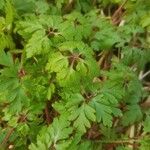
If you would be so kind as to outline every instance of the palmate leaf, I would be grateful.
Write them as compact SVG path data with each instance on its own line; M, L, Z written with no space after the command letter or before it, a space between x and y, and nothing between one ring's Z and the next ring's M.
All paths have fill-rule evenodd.
M68 52L72 54L78 54L79 56L78 62L77 64L75 69L74 67L74 69L77 73L78 71L81 76L85 76L86 74L86 78L89 77L93 78L99 75L99 68L95 60L94 61L93 53L92 49L87 45L80 41L81 42L77 41L66 41L68 42L64 42L59 45L59 50L63 53ZM84 77L81 78L84 79Z
M103 86L100 91L101 95L102 95L103 99L107 99L105 100L109 102L112 104L116 104L120 101L121 101L124 96L124 90L122 84L117 81L116 82L112 80L107 80L103 85Z
M57 29L57 27L59 24L61 20L61 17L54 16L42 15L37 18L38 17L34 16L30 15L32 16L26 17L26 21L22 21L18 22L16 29L17 32L25 39L27 43L25 45L25 49L27 54L27 58L29 58L33 56L48 52L48 51L51 48L53 41L56 45L55 40L56 39L57 42L57 36L55 37L56 36L49 37L49 32L51 32L50 29ZM59 37L58 40L59 42Z
M86 72L82 71L85 73L84 74L88 75L89 73L89 76L94 77L99 75L99 68L96 61L95 61L93 56L94 54L91 48L86 44L80 41L66 41L68 42L64 42L60 44L58 48L59 48L59 49L62 53L68 51L72 53L76 53L80 55L79 64L78 63L76 69L80 69L80 67L84 69L82 70L86 70ZM82 74L82 72L79 73Z
M14 17L15 14L13 6L11 3L11 1L7 0L5 2L5 17L0 17L0 49L2 50L6 48L14 48L15 45L13 39L11 35L12 29L12 24Z
M30 39L29 40L27 44L26 45L25 49L27 54L27 58L29 58L35 55L36 55L47 52L50 48L50 43L49 39L45 36L45 32L44 30L40 30L35 32L34 33Z
M69 63L67 57L63 56L60 52L56 52L56 53L51 54L49 58L49 60L46 66L46 70L50 70L50 72L54 72L58 73L64 69L66 69L66 72L69 65ZM63 79L63 76L62 77Z
M83 104L79 107L77 108L73 108L70 112L71 114L69 118L70 120L74 121L74 127L78 129L77 130L81 132L81 133L85 133L86 132L86 128L88 128L92 125L90 125L90 121L95 121L96 119L95 115L95 111L92 107L87 104L83 103L85 104Z
M72 132L72 128L70 127L70 123L67 119L68 114L65 114L59 117L60 118L55 118L52 124L48 127L43 127L39 134L38 135L37 140L37 144L33 144L33 142L29 147L29 149L34 150L42 150L40 149L46 150L50 148L55 148L57 150L65 150L69 145L71 141L69 138L69 137Z
M63 18L61 16L57 15L40 15L39 20L40 24L42 24L45 29L49 28L58 29L58 33L60 29L59 28L60 24L63 22Z
M47 69L50 73L54 72L58 74L57 75L56 77L58 82L62 85L66 85L65 83L70 79L71 79L71 76L73 76L74 72L72 68L69 68L69 63L67 57L62 55L60 52L56 52L52 54L51 54L49 58L49 60L46 66L46 71ZM75 75L74 77L76 78ZM69 80L71 81L73 80Z
M47 12L49 8L49 7L46 1L38 1L34 3L36 4L36 9L35 11L38 13L43 14Z
M126 90L125 97L124 98L125 102L132 104L135 104L141 101L142 93L142 85L139 80L138 77L134 76L133 76L132 80L128 83L128 89Z
M107 29L103 31L101 31L96 33L95 38L96 39L98 40L99 45L100 49L107 49L111 48L114 44L120 41L120 39L118 35L116 34L117 33L108 29Z
M32 36L33 33L39 30L42 30L43 29L41 24L40 24L38 20L35 19L35 17L29 17L31 18L27 18L25 21L21 21L17 22L16 26L15 31L21 35L25 40L29 40Z
M97 92L96 96L94 96L91 100L89 104L95 109L96 113L96 118L97 122L101 122L106 126L110 127L112 126L112 122L113 116L122 116L122 112L121 111L118 107L119 103L119 101L121 101L124 95L124 88L123 90L122 86L118 81L114 82L113 80L109 79L103 83L101 89Z
M24 89L21 87L19 87L17 88L12 91L11 92L7 97L8 100L11 101L9 109L9 112L13 114L14 113L21 112L21 111L23 107L23 106L28 107L29 105L29 100L25 93Z
M19 86L18 81L19 81L17 77L18 73L18 68L17 64L16 67L14 64L11 56L10 53L6 54L4 53L6 52L2 51L0 53L1 58L0 60L0 64L5 66L6 67L1 70L0 79L0 86L1 90L0 92L3 92L8 90L8 91L12 90L17 87Z
M76 107L81 103L85 100L84 99L83 97L80 93L72 94L74 93L69 94L65 92L62 94L63 101L56 102L53 104L53 108L58 112L61 114L68 111L68 109L75 106Z
M98 51L98 50L102 50L104 49L108 50L109 49L115 44L120 42L121 40L119 35L116 30L111 24L109 21L101 17L96 17L95 19L97 20L92 20L93 27L96 27L98 30L98 32L96 32L91 43L92 48L93 48ZM95 45L96 43L96 47Z
M6 48L14 48L14 44L15 46L12 36L10 34L12 29L10 24L8 25L7 26L6 19L7 18L1 17L0 18L0 49L2 50Z
M60 51L64 51L77 52L82 54L86 56L92 56L94 54L91 48L86 44L81 41L75 41L69 40L71 41L66 41L62 43L60 43L58 48L59 48Z
M126 47L123 49L123 53L124 57L123 57L122 61L125 65L129 65L133 64L138 66L139 69L143 68L143 67L145 64L146 60L146 56L147 52L146 50L142 50L138 48L134 48ZM129 50L130 48L130 52Z
M16 78L10 77L7 78L7 77L0 76L0 84L1 92L4 92L8 90L9 91L13 90L14 89L19 86L18 81Z
M77 93L75 94L71 94L67 100L68 102L66 104L66 108L69 114L70 114L69 119L70 120L74 122L74 124L73 124L76 129L82 133L85 133L86 132L86 128L88 128L92 125L90 125L90 121L95 121L96 119L95 114L95 110L90 106L86 103L85 104L85 100L84 98L81 94Z
M118 116L122 115L121 111L119 111L121 110L117 108L117 104L115 100L114 102L113 99L114 99L113 95L108 95L110 96L101 94L99 95L98 95L91 100L90 105L95 109L96 113L96 118L97 122L101 122L106 126L107 126L111 127L112 125L112 121L113 115ZM113 102L112 103L109 101L113 101Z
M4 34L2 31L0 34L0 49L2 50L6 48L11 48L12 50L15 46L15 45L12 38L9 34Z
M72 132L72 128L70 127L68 126L70 126L70 122L66 120L68 119L66 117L69 115L64 116L66 115L63 116L58 119L56 118L54 121L50 130L51 139L54 143L54 147L56 147L56 149L59 149L67 147L70 142L69 143L69 136ZM68 140L66 140L67 138Z
M110 79L103 85L105 85L105 89L108 94L108 90L119 98L116 98L120 101L122 100L126 103L134 104L140 101L141 100L142 92L142 86L136 74L128 67L121 63L119 64L118 65L115 61L113 65L113 67L110 72L103 73ZM116 90L117 92L114 91Z
M73 89L76 91L77 89L79 92L80 88L79 90L80 85L79 82L80 84L81 75L73 69L72 68L68 68L70 69L67 69L67 73L66 70L63 69L61 73L58 74L59 79L58 77L58 79L60 86L68 88L70 88L70 90ZM64 77L62 80L62 76Z
M8 110L10 114L14 114L15 113L20 112L23 106L28 106L28 103L29 101L26 95L23 87L20 83L18 74L19 66L18 64L14 64L11 56L10 53L6 54L4 53L6 52L1 51L0 54L1 58L0 60L0 64L6 66L1 70L0 79L0 89L1 89L0 93L2 93L4 92L6 99L6 101L11 105L7 106L9 107L9 110Z
M88 78L89 80L93 80L94 77L99 75L98 65L97 64L92 55L93 54L91 49L88 46L81 42L76 42L70 41L68 42L63 42L63 43L59 45L59 48L60 52L55 52L50 54L48 64L47 62L46 69L50 72L56 72L57 74L57 80L61 86L69 87L69 86L73 88L72 84L73 85L77 85L79 86L80 81ZM72 62L70 58L72 58L75 60L73 64L73 61ZM74 56L75 55L77 55L77 58L73 58Z
M96 119L95 114L95 110L87 103L85 101L84 97L79 93L73 94L69 94L67 93L63 100L65 102L56 102L53 106L58 112L62 114L66 112L69 114L68 117L70 121L73 121L73 125L76 130L80 132L77 132L82 134L86 132L86 128L90 128L91 124L91 121L95 121ZM66 105L65 106L65 107L62 106Z
M6 77L0 76L0 84L1 90L0 92L5 92L5 96L7 100L6 103L7 101L10 105L8 106L9 110L8 110L11 115L13 115L15 113L20 112L23 106L27 107L28 105L29 107L29 100L25 93L25 91L23 87L19 84L19 80L17 78L13 77Z
M88 22L86 18L80 13L76 11L75 11L71 13L64 16L64 18L67 20L60 25L60 26L62 30L61 32L62 34L65 38L66 39L70 41L73 40L77 41L81 41L83 38L87 38L88 36L89 35L90 35L92 28L91 29L91 24L89 23Z
M136 122L141 120L143 115L141 111L141 108L136 104L132 104L134 105L128 105L127 107L127 111L125 111L125 113L123 115L122 119L122 123L125 127L126 126L130 125Z
M7 55L4 51L0 51L0 64L6 66L12 66L13 62L12 58L10 53L7 53Z
M112 124L112 117L111 113L112 113L111 107L104 104L102 104L93 100L92 104L91 102L91 107L92 105L94 109L95 107L97 120L99 123L102 119L104 125L111 126Z
M5 8L6 20L6 24L7 26L11 24L13 21L15 13L14 10L13 6L10 0L6 0Z
M113 67L110 72L103 73L110 79L107 81L107 85L105 82L106 89L108 88L109 90L109 86L115 87L111 89L113 90L111 91L117 90L117 92L113 92L113 94L120 96L118 97L121 101L121 97L126 103L134 104L140 101L140 100L142 93L142 86L137 76L129 67L124 65L125 64L115 62L115 60L114 59Z
M131 71L129 67L124 65L124 64L118 62L118 59L114 59L116 58L112 59L112 67L110 71L108 72L104 72L104 75L108 77L111 82L111 83L116 84L123 86L123 83L127 80L128 82L128 80L130 81L133 77L134 76L135 78L135 75L133 71L132 70Z
M29 58L35 55L41 54L43 51L43 53L47 52L50 48L50 42L47 36L46 35L45 30L40 22L35 16L31 16L28 18L26 18L26 21L21 21L17 23L17 26L15 30L27 41L27 44L25 44L25 47L27 58Z

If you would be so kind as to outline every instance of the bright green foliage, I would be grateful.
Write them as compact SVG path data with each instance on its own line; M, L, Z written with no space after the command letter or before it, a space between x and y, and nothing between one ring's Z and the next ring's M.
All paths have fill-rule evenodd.
M28 106L28 99L23 88L24 88L22 84L19 83L19 77L18 73L19 67L17 64L18 63L14 64L12 58L10 54L6 55L2 50L1 53L2 58L0 64L7 66L5 68L1 70L0 86L1 92L4 92L5 94L6 100L8 100L4 102L8 103L6 102L8 101L10 104L9 110L8 111L12 113L13 114L21 111L21 109L23 106L24 105ZM7 108L5 109L7 110Z
M7 0L5 4L5 16L0 16L0 49L9 48L14 48L14 45L13 40L10 34L11 34L12 30L12 24L15 13L11 3L9 0Z
M148 116L150 115L146 116L146 118L143 124L144 124L144 132L149 133L150 131L150 116Z
M90 123L89 120L94 121L95 121L95 113L94 115L95 110L89 106L85 104L84 103L81 107L77 108L73 108L71 111L70 121L71 120L75 120L74 123L74 127L76 128L81 132L86 132L86 128L84 127L88 127L88 128L90 127Z
M112 115L113 113L116 117L117 116L121 115L121 111L117 108L116 108L117 106L115 101L113 102L114 97L112 95L106 94L107 95L100 94L102 95L99 95L94 98L93 99L91 102L92 107L96 110L96 117L98 122L101 122L102 119L103 124L108 126L112 126ZM110 102L108 101L111 100Z
M86 128L84 127L90 127L90 122L88 121L92 120L90 121L95 121L95 110L87 104L84 103L84 98L80 95L76 94L78 95L73 95L73 97L70 97L71 102L68 102L66 105L66 106L69 110L69 111L71 114L69 118L69 119L73 121L74 120L75 120L74 122L74 126L81 132L86 132ZM82 106L79 106L80 105Z
M14 64L13 63L12 57L10 53L7 54L3 51L1 51L0 54L1 59L0 60L0 64L5 66L10 67Z
M141 139L141 143L139 144L141 144L140 149L142 150L146 150L150 148L150 144L149 143L150 141L148 137L145 137L142 141Z
M59 150L63 149L62 150L66 149L69 145L71 141L69 138L69 136L72 132L72 128L68 126L70 126L70 122L68 121L67 121L65 117L68 117L65 115L58 118L55 118L51 126L43 128L42 129L39 134L37 138L37 146L33 144L30 145L29 149L34 150L42 150L40 149L47 150L49 148L53 149L54 148Z
M149 138L150 124L149 101L149 76L150 50L150 2L147 0L48 0L0 0L0 149L31 150L106 150L111 148L117 150L128 150L133 149L132 146L140 150L150 150Z

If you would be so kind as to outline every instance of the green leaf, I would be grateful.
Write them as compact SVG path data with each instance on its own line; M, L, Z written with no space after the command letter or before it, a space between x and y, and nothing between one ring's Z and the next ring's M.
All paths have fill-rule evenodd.
M150 141L149 137L144 137L140 142L140 147L138 147L142 150L148 150L150 147Z
M46 149L50 148L48 147L54 148L58 150L65 150L69 145L71 141L69 139L70 134L72 133L72 128L70 126L70 122L65 118L68 116L64 115L57 118L55 118L53 122L48 128L46 127L42 128L42 129L39 134L37 138L37 143L36 145L32 143L29 147L29 149L35 149L40 150L41 148L46 150Z
M145 27L150 26L150 20L149 16L150 14L146 14L145 17L144 15L141 21L142 27Z
M112 115L115 114L113 115L118 116L122 115L120 110L117 107L116 98L114 102L113 99L114 99L113 95L109 95L105 94L107 95L100 94L100 95L95 96L90 103L91 106L95 109L96 113L96 118L97 122L101 122L102 120L102 123L106 126L111 127L112 125L112 119L113 119Z
M146 116L146 118L143 124L144 128L144 132L147 132L145 133L150 132L150 116Z
M127 110L123 115L122 120L122 124L125 126L127 126L132 124L136 122L136 121L140 121L141 120L143 115L142 114L141 110L139 106L135 104L136 105L129 105L127 106Z
M52 95L55 91L55 85L54 84L50 84L50 85L47 92L47 99L49 99L50 100L52 96Z
M50 46L49 39L45 36L45 32L44 30L41 30L37 31L32 35L31 40L30 38L27 44L25 50L26 48L27 58L29 58L36 55L47 52L50 48Z
M13 64L13 62L11 54L9 53L6 54L4 51L0 51L0 56L1 60L0 58L0 64L6 66L12 66Z
M63 56L60 52L55 52L57 53L52 53L54 54L50 55L49 60L46 67L46 70L50 70L48 71L53 72L60 73L63 69L67 70L69 64L67 58ZM62 77L63 79L63 76Z
M86 126L88 129L91 125L90 126L90 121L95 121L96 117L95 116L95 110L93 108L86 104L83 104L81 107L73 109L72 111L71 109L71 116L68 118L73 121L74 121L74 127L81 132L84 133L86 132Z
M14 14L14 12L13 5L12 5L10 0L6 0L5 8L6 18L6 24L7 26L11 24L13 21L15 12Z

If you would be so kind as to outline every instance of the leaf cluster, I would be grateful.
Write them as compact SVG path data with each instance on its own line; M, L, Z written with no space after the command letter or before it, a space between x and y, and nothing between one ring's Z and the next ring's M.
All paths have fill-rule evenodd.
M117 150L122 150L135 149L146 150L150 149L149 138L150 126L149 95L149 75L148 77L150 58L150 21L149 17L150 13L150 2L145 0L102 0L42 0L28 0L24 1L12 0L0 0L0 148L4 149L27 150L70 150L87 149L91 150L102 149L110 149L110 146Z

